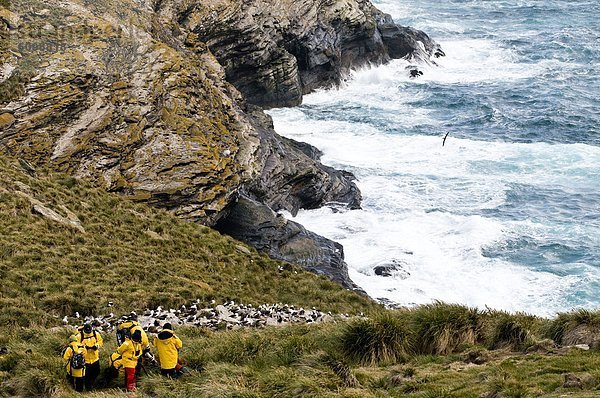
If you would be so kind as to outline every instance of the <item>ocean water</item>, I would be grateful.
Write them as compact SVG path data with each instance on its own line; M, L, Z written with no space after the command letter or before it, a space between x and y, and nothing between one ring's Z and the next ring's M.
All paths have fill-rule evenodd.
M549 316L576 308L600 309L600 89L600 1L557 0L549 1L504 0L421 1L381 0L374 3L401 24L420 28L441 44L447 56L438 60L438 66L422 66L423 76L410 80L406 71L407 61L396 60L386 65L354 72L341 89L323 90L306 96L301 107L269 110L279 134L313 144L324 152L323 163L353 172L364 197L362 210L351 211L328 208L301 212L294 218L308 228L343 244L351 278L371 296L404 305L428 303L435 300ZM374 267L393 264L396 269L390 277L376 275ZM444 147L441 141L448 132Z

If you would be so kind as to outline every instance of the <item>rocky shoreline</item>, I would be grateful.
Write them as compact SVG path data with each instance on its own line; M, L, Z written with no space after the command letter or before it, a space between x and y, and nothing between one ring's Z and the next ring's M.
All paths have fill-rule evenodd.
M351 174L321 165L317 148L278 136L263 108L298 105L303 95L317 88L336 86L352 68L384 63L394 58L405 58L415 62L431 62L444 51L422 31L396 25L389 16L376 9L369 1L335 0L326 3L310 0L295 2L280 0L276 6L263 0L235 0L206 3L175 0L152 1L126 0L115 4L102 0L83 6L73 0L51 0L10 9L0 7L0 34L7 45L0 50L0 144L3 152L37 165L42 164L91 181L109 191L170 211L184 219L212 226L277 258L304 266L308 270L328 276L349 289L358 289L348 277L342 246L311 232L276 213L283 209L294 214L300 209L313 209L333 203L359 209L362 198Z

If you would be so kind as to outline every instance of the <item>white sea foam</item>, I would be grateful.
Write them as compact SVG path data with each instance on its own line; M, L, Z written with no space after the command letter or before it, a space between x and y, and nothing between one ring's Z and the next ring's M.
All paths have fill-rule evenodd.
M570 309L574 299L581 307L598 308L597 292L600 276L597 259L578 258L563 260L560 248L539 250L535 245L558 242L568 247L600 248L600 209L592 207L599 203L600 147L582 144L517 143L459 138L459 131L451 131L443 147L442 142L450 117L455 125L472 116L439 112L450 103L434 104L432 89L453 93L485 93L489 86L524 87L531 82L552 80L566 83L581 66L562 54L556 57L524 59L518 41L530 42L539 31L510 32L515 46L507 38L505 28L490 18L484 27L478 25L481 14L494 15L497 4L474 1L464 5L446 5L432 1L418 3L393 0L382 0L375 3L397 21L438 35L433 37L441 44L447 56L436 60L437 66L419 66L425 74L415 80L408 77L406 60L396 60L384 66L355 71L340 90L325 90L306 96L302 108L270 110L276 129L280 134L313 144L324 152L323 163L354 172L363 196L363 210L335 212L327 208L300 212L295 219L310 229L343 244L351 278L373 297L383 297L402 304L427 303L437 299L452 302L546 315ZM535 192L565 195L565 200L582 201L584 222L573 222L567 219L573 214L546 214L551 211L561 212L560 197L550 201L557 210L547 210L533 203L513 203L522 186L535 196ZM504 104L496 110L492 101L485 101L491 108L491 120L515 120L532 116L526 104ZM543 265L514 260L509 249L497 256L498 250L523 242L532 244L531 255L544 259ZM392 263L401 268L393 277L376 276L373 267ZM597 101L578 102L578 107L589 109L590 119L597 118ZM594 98L587 92L570 91L571 98ZM462 6L469 18L453 13ZM524 216L519 216L520 206L529 207ZM520 4L504 4L505 11ZM475 131L461 136L477 137ZM503 214L504 206L513 207Z
M358 184L364 196L364 210L335 213L328 209L299 212L296 220L318 233L340 242L344 246L351 277L373 297L384 297L402 304L425 303L435 299L547 315L569 307L563 296L581 280L582 275L561 276L513 264L506 260L484 256L483 251L514 235L574 234L574 239L583 236L595 236L598 245L598 224L584 231L556 230L557 226L537 224L531 221L505 221L472 214L473 210L492 209L502 205L512 183L527 184L541 188L554 187L594 186L600 160L600 148L581 144L552 145L543 143L527 144L477 141L448 137L445 146L441 146L442 137L391 135L382 134L372 125L339 121L320 121L306 117L300 109L272 110L276 129L288 136L311 143L324 151L323 163L353 171L358 176ZM373 267L390 262L400 263L404 272L398 277L386 278L374 275ZM325 101L325 92L308 98L309 104ZM596 271L591 276L600 279Z

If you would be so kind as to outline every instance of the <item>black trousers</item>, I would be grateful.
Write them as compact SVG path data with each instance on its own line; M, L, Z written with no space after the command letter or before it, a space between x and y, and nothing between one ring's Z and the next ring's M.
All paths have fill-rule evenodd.
M176 369L177 368L173 368L171 369L161 369L161 375L170 377L171 378L177 378L178 376Z
M85 387L87 391L91 391L95 382L97 378L100 373L100 361L93 362L95 363L85 365L86 369L85 376Z
M78 392L83 392L84 388L84 377L74 377L70 375L67 375L67 379L70 385Z

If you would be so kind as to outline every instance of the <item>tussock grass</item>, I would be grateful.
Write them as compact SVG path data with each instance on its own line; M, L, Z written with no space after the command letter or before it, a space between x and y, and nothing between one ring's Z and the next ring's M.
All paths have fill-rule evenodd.
M364 365L374 365L380 363L392 363L399 362L406 358L412 350L412 342L413 336L412 332L398 315L391 312L385 312L368 319L360 319L348 325L345 330L341 338L342 350L345 356L351 360Z
M182 222L168 213L122 199L67 176L40 170L32 177L23 172L16 161L0 156L0 367L0 397L78 397L66 383L61 353L72 330L56 326L64 315L106 313L108 300L116 303L110 310L118 314L145 307L176 306L193 299L237 300L249 303L280 302L338 312L367 312L370 318L317 325L294 325L261 329L214 332L198 328L180 328L176 331L184 341L182 355L192 372L177 382L166 379L153 372L141 379L139 397L362 397L470 397L489 396L518 397L532 396L549 397L572 392L562 387L565 372L580 375L584 381L580 396L595 396L600 390L600 351L568 350L560 353L538 354L511 353L507 348L522 350L530 342L549 335L560 341L573 330L599 328L600 312L581 311L560 315L553 321L523 315L488 311L484 313L460 305L437 303L406 310L384 311L368 299L342 289L320 277L286 266L286 272L278 272L279 263L250 249L250 256L235 248L241 243L200 225ZM85 233L34 214L29 200L14 193L18 188L65 216L64 206L81 220ZM485 353L489 357L483 365L466 364L456 352L482 343L504 349ZM126 397L120 389L104 388L85 395L91 398ZM107 366L109 354L115 349L114 334L109 334L101 354L102 367ZM403 375L391 382L391 374Z
M155 369L149 368L150 376L142 375L138 396L143 397L345 397L457 397L476 398L481 396L548 397L557 392L569 393L575 390L562 387L565 373L571 373L586 381L575 392L591 397L600 391L600 352L574 349L548 355L513 353L505 349L487 352L489 358L481 365L463 362L462 355L408 355L402 364L382 363L372 366L356 366L346 358L340 342L352 321L326 324L285 326L261 329L214 332L196 328L175 328L184 343L182 355L191 372L180 380L172 381L158 375ZM66 328L47 329L40 327L21 328L0 326L0 347L6 347L9 352L0 355L0 374L4 381L0 385L0 396L21 397L38 396L77 397L66 384L60 353L71 331ZM114 334L104 335L106 346L100 351L102 367L108 366L108 355L115 349ZM126 396L121 391L114 389L101 389L85 396L111 398ZM395 313L405 324L414 310Z
M489 349L508 348L518 350L524 349L529 345L533 343L535 339L535 335L540 335L540 329L546 321L534 316L520 313L512 314L500 311L490 311L486 316L485 322L488 330L488 335L486 343Z
M591 312L591 311L581 309L566 313L560 313L547 327L545 331L545 336L555 341L560 344L563 344L563 341L568 333L573 331L577 328L584 327L595 328L596 330L600 329L600 311ZM572 342L566 342L570 344Z
M461 347L474 344L482 340L482 314L478 310L460 305L435 302L435 303L419 307L413 310L409 318L412 329L418 338L415 348L420 354L447 354L455 351Z

